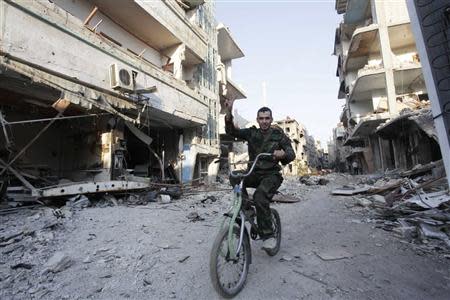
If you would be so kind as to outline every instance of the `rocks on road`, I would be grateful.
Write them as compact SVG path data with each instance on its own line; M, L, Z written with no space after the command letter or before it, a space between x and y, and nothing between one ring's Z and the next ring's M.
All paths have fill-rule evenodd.
M170 202L158 200L158 196L145 194L130 198L133 204L118 197L107 197L97 203L89 199L90 205L81 197L72 204L82 201L79 207L68 205L57 210L43 207L0 216L0 222L5 225L0 229L0 299L26 299L33 298L56 299L165 299L169 298L190 299L217 299L209 277L209 253L223 213L229 208L231 198L228 185L218 185L219 191L192 192L177 199L170 193L163 194L171 197ZM398 239L396 232L383 230L371 214L373 208L386 202L379 197L353 196L330 196L331 190L340 186L358 183L359 178L340 174L330 174L323 177L325 185L300 183L298 179L286 179L280 189L281 194L296 200L289 203L273 203L281 216L283 231L281 250L275 257L270 257L260 250L261 241L252 241L252 261L246 287L235 299L375 299L398 298L419 299L430 298L439 299L449 294L449 261L443 252L424 252L414 240ZM423 227L424 235L437 234L427 227ZM151 198L155 201L142 201Z

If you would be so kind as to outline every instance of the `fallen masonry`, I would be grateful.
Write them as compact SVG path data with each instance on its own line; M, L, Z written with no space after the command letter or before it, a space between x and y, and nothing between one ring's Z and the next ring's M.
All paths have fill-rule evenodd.
M92 286L80 292L80 298L88 298L105 292L105 286L102 281L118 279L119 275L108 268L113 265L123 272L136 272L137 276L142 276L142 286L155 286L154 272L145 274L141 269L161 268L171 276L173 271L164 269L165 262L174 260L179 264L190 264L193 254L187 254L183 240L186 234L179 227L189 231L194 227L214 228L220 219L220 215L230 207L231 187L227 184L218 184L210 186L164 186L128 194L117 193L97 194L82 194L58 198L60 201L45 202L49 205L25 205L0 209L0 221L3 225L0 229L0 286L2 299L40 297L64 297L55 288L64 279L72 281L82 272L88 276L91 272L95 272ZM274 202L294 203L301 200L300 196L315 188L306 186L299 188L298 183L292 180L286 180L281 193L275 196ZM163 232L156 230L161 222L175 216L181 216L172 223L178 230L165 228ZM76 240L78 250L61 246L67 242L67 235ZM98 215L104 215L107 220L109 212L114 212L115 216L106 228ZM196 236L193 230L193 246L206 244L206 237ZM142 225L136 228L127 227L129 222L138 215ZM123 244L124 236L134 236L131 243ZM147 212L156 217L149 218ZM137 265L137 270L129 267ZM142 244L146 238L148 244ZM135 250L143 254L134 254ZM177 255L172 257L174 251Z
M353 196L356 204L367 209L372 216L377 227L387 231L391 231L399 236L428 250L434 249L441 250L446 253L450 251L450 195L445 175L441 173L442 161L438 161L424 166L419 165L411 170L402 172L398 171L382 176L371 175L359 177L359 184L335 189L331 191L333 195Z

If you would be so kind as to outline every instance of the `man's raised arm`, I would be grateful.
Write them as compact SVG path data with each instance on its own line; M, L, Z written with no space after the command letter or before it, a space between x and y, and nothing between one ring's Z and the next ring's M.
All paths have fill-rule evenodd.
M237 138L246 139L248 138L249 130L247 129L240 129L238 128L234 125L232 112L233 104L234 100L226 100L225 103L226 112L225 117L225 130L227 134Z
M288 164L289 163L295 159L295 153L292 147L292 144L290 138L285 135L284 135L281 141L281 147L284 151L284 155L280 160L280 162L284 165Z

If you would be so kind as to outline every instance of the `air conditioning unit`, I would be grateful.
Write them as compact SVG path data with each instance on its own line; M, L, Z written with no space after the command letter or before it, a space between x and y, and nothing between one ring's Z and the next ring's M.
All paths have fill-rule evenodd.
M134 91L134 79L135 75L133 71L124 67L114 63L110 65L109 73L110 79L110 84L112 89L123 91L132 92Z

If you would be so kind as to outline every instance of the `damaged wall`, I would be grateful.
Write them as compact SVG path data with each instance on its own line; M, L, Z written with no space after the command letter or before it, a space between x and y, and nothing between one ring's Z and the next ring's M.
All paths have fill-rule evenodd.
M35 107L47 107L58 98L66 98L72 102L71 111L64 113L64 117L98 114L98 117L56 121L22 157L23 161L48 165L55 179L66 178L72 180L107 180L118 177L128 168L143 176L158 177L162 168L170 174L172 180L185 179L191 181L197 169L199 157L206 161L207 176L214 177L218 170L210 163L219 153L217 122L219 107L218 85L215 76L217 60L217 32L212 3L205 3L186 14L176 2L124 1L120 2L75 0L71 1L32 1L18 2L6 0L0 2L1 24L0 41L0 105L10 105L12 110L21 107L21 113L16 115L5 110L7 122L53 116L55 112L40 115L32 112ZM38 123L23 125L13 125L12 132L17 137L15 146L19 149L45 125ZM153 139L150 149L125 127L122 119L135 122L137 127ZM117 65L120 81L123 72L131 74L130 83L113 86L112 64ZM20 96L17 102L11 104L1 93L16 91L16 85L6 84L14 79L21 90L17 91ZM41 86L52 89L57 95L37 95ZM152 31L142 30L142 26L130 31L137 21L139 25L153 23ZM135 18L123 18L131 11ZM93 18L86 18L92 12ZM98 4L99 10L93 9Z
M77 181L87 178L93 179L98 174L104 172L108 174L109 170L103 169L102 156L101 132L107 132L107 117L94 116L92 117L57 121L45 131L17 161L15 165L21 169L39 177L57 180L61 178ZM15 155L45 127L49 121L7 125L9 138L13 143L12 152L9 158ZM20 111L14 108L1 107L5 118L8 122L21 121L32 118L38 119L50 117L47 110L44 114L37 111L33 113ZM2 133L0 137L0 144L5 145L5 137ZM86 170L96 169L100 171L92 174Z
M158 92L148 96L150 104L153 108L169 113L173 119L180 118L202 124L206 123L208 105L200 95L179 82L174 78L146 62L129 53L125 53L121 47L104 39L84 27L80 20L68 14L56 6L39 2L25 2L18 6L14 6L4 3L3 34L0 46L2 51L27 62L66 76L71 77L84 84L92 85L100 89L116 93L110 86L109 70L111 63L116 63L136 72L135 87L141 89L156 86ZM38 13L42 14L38 17L34 14ZM33 31L32 35L26 34ZM40 13L43 9L46 13Z

